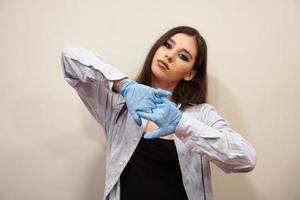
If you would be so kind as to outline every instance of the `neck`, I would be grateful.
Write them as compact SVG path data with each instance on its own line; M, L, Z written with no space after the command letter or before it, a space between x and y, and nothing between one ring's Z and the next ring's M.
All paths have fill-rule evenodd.
M173 83L160 80L153 80L152 83L152 87L157 88L162 88L160 89L166 90L173 93L177 84L178 83ZM172 100L172 97L170 96L168 97L166 97L170 100Z

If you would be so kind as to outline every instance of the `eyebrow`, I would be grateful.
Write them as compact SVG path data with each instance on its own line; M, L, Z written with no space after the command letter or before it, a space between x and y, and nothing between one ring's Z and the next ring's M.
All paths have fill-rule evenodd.
M190 55L191 59L193 58L193 57L189 51L184 48L183 49L184 51ZM169 38L169 39L172 43L176 44L176 43L173 39Z

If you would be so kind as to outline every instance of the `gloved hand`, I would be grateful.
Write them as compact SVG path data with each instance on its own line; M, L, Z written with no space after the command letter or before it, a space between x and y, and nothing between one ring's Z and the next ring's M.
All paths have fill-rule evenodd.
M174 132L182 116L182 112L175 106L177 105L166 98L164 96L162 99L162 103L160 103L156 104L156 108L152 109L153 113L149 113L141 111L137 111L137 114L141 117L150 120L154 122L158 125L159 128L153 131L147 132L144 136L145 139L151 139L164 136L170 134Z
M137 111L143 111L148 113L152 113L152 109L156 108L156 103L161 103L162 101L161 97L166 97L172 95L172 93L168 91L159 88L157 89L150 87L146 85L140 84L134 81L129 79L125 79L125 80L121 82L118 89L121 94L125 99L125 101L127 105L128 111L132 116L135 121L140 127L142 123L141 118L137 113Z

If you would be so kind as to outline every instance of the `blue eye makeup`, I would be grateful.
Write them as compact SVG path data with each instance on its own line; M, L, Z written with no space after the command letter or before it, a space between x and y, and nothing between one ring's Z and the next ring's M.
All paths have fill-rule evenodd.
M166 41L165 43L164 41L164 46L166 46L168 48L172 46Z
M181 56L183 60L188 61L187 55L186 57L184 54L180 54L183 56Z
M169 49L173 48L172 47L172 45L167 41L166 40L163 44L163 46L164 46ZM188 57L187 56L183 54L179 54L180 58L185 61L189 61Z

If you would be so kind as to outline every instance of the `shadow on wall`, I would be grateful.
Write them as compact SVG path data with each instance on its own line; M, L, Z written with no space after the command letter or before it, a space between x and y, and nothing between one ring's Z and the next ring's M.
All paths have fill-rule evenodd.
M262 189L256 188L250 177L253 173L258 167L258 162L253 172L247 173L231 173L227 174L217 167L215 164L211 163L212 171L212 180L214 196L214 200L226 200L239 199L248 200L263 199L268 200ZM223 83L212 74L208 74L208 102L215 106L221 116L225 118L234 130L241 134L247 141L250 136L245 128L245 119L242 110L239 106L239 104L231 93L229 88ZM217 109L216 105L221 105L223 106ZM234 119L234 122L230 119ZM256 146L252 144L255 147Z
M257 188L251 180L250 175L251 177L252 172L245 174L247 173L231 173L227 174L222 171L222 170L218 168L213 164L212 165L213 188L214 192L214 200L252 200L261 199L268 200L268 199L262 188Z
M84 194L86 195L81 199L89 199L93 200L102 199L103 197L105 184L105 180L106 152L106 142L104 128L94 119L90 113L87 114L91 117L89 118L84 117L83 120L83 133L91 140L99 144L101 148L104 151L101 151L99 157L96 157L94 164L90 163L90 169L88 170L88 174L86 186ZM83 115L88 112L87 108L82 103L82 107L81 108Z

